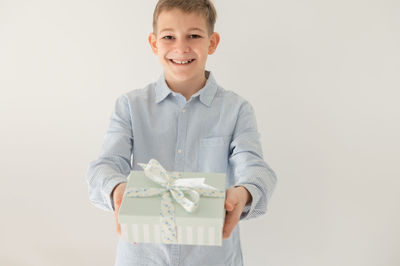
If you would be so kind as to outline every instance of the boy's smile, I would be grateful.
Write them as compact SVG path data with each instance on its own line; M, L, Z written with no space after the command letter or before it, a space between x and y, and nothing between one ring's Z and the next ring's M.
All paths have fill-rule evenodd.
M169 86L178 90L182 88L186 88L186 90L200 89L204 84L206 80L204 73L207 58L208 54L214 53L219 41L219 37L218 33L209 34L205 17L196 13L185 13L178 9L174 9L163 11L159 14L156 32L149 35L149 42L153 51L158 57L163 67L166 80Z
M189 64L195 60L196 59L190 59L182 61L177 60L173 59L170 59L170 61L176 64L180 65L184 65Z

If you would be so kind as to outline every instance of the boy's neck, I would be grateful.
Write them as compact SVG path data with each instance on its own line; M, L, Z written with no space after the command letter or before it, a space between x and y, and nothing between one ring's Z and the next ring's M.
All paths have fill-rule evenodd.
M205 72L202 73L204 74L195 76L194 78L183 82L177 81L172 81L166 76L165 75L165 80L169 88L173 91L177 93L181 93L186 99L188 101L191 97L194 94L202 88L203 88L207 80L206 75L205 77Z

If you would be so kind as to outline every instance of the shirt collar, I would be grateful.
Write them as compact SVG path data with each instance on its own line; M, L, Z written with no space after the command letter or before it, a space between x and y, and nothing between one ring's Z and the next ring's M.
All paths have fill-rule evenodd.
M192 97L195 97L199 95L200 101L204 104L209 107L217 91L217 84L213 75L212 72L206 70L205 73L207 79L206 83L203 88L202 88L194 94L193 93ZM172 93L174 95L179 94L177 93L172 91L168 86L165 80L165 77L164 72L160 77L156 84L155 89L155 102L158 103L165 99L168 95Z

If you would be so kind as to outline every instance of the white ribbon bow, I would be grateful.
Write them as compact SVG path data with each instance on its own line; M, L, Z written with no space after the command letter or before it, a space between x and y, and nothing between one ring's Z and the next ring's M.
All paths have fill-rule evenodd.
M175 225L174 206L171 196L188 212L191 213L195 211L199 204L200 196L222 198L225 196L225 191L217 189L204 183L205 178L180 178L173 174L168 174L166 170L161 165L157 160L151 159L148 164L138 163L144 170L145 175L154 182L160 184L162 188L128 188L125 193L127 197L149 197L159 195L161 194L161 203L160 214L161 222L162 242L170 244L173 243L177 243L176 224Z

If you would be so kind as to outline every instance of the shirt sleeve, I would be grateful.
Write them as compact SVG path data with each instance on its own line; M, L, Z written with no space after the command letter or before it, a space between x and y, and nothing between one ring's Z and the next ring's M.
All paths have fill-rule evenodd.
M245 206L240 218L241 220L253 218L257 217L266 213L268 203L277 182L277 178L274 172L263 159L262 147L260 141L260 134L258 133L254 109L247 100L241 106L236 123L234 132L230 146L229 164L236 181L235 186L243 186L248 190L252 197L252 201Z
M114 110L111 116L109 126L104 138L102 149L98 158L90 163L87 170L87 178L89 199L95 206L108 211L114 211L114 206L113 201L111 197L111 193L118 183L127 182L127 177L130 173L131 169L131 157L133 146L132 121L131 121L129 101L126 95L121 95L116 101Z

